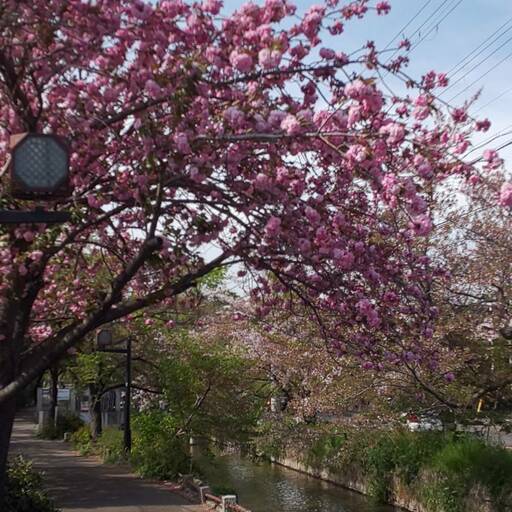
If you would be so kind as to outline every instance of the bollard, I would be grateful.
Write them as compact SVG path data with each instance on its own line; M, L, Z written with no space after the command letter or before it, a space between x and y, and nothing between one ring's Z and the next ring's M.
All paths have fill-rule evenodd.
M206 501L206 499L205 494L210 493L211 493L211 490L209 486L200 486L199 489L200 500L203 505Z
M234 504L233 505L237 504L237 496L235 495L226 495L221 497L221 512L229 512L229 508L228 505Z

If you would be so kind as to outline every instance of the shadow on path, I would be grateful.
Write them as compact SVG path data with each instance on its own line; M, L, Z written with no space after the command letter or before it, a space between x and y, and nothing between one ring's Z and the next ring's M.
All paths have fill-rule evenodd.
M192 505L183 498L165 489L159 484L137 478L127 467L103 464L100 460L94 457L81 457L62 441L41 440L34 437L35 426L29 413L21 412L15 421L10 450L11 457L20 454L34 462L34 468L45 473L45 486L58 507L62 508L63 512L197 512L206 510L200 505Z

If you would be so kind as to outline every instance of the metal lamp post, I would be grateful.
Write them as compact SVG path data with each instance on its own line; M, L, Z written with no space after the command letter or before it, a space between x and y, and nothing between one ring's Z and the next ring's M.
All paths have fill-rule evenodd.
M24 133L11 136L11 158L8 164L10 169L10 184L11 196L17 199L50 201L70 195L69 174L69 146L66 139L57 135L49 134ZM33 211L0 210L0 224L41 223L49 224L66 222L70 220L70 213L60 211L45 211L41 208L37 208Z
M131 337L127 337L120 340L114 341L112 335L112 331L108 329L101 329L97 335L97 347L99 351L111 353L119 353L126 354L125 381L125 394L126 392L124 408L124 447L127 452L130 452L132 443L131 436L130 416L131 410ZM126 349L106 348L126 342Z

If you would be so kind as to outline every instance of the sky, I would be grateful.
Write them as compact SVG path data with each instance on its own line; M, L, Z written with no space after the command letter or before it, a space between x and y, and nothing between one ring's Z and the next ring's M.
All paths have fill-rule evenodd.
M443 99L456 107L483 87L481 96L470 112L474 117L489 118L492 123L491 131L475 140L475 144L502 133L506 135L488 144L491 148L512 140L512 47L512 0L390 0L392 10L388 16L378 16L373 11L362 20L353 20L347 23L344 34L324 41L335 50L349 52L359 48L368 40L374 40L378 48L385 48L399 32L418 45L410 54L411 62L406 72L414 78L419 78L428 71L433 69L439 72L451 72L453 86L442 95ZM295 0L299 13L320 2L313 0ZM227 10L235 9L246 2L242 0L224 0ZM508 168L512 162L512 147L501 151ZM399 92L399 85L396 81L393 89ZM459 62L466 58L457 68L453 69ZM415 15L415 20L406 27Z

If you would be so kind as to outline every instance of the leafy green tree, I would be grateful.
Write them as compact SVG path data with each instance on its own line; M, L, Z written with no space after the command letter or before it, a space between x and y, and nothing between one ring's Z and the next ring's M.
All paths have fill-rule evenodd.
M89 407L91 418L90 430L94 440L102 433L101 398L107 392L121 386L123 382L122 369L124 362L115 357L110 354L96 351L88 352L84 351L77 354L75 360L67 368L68 373L72 379L77 390L81 391L88 390L90 398Z

